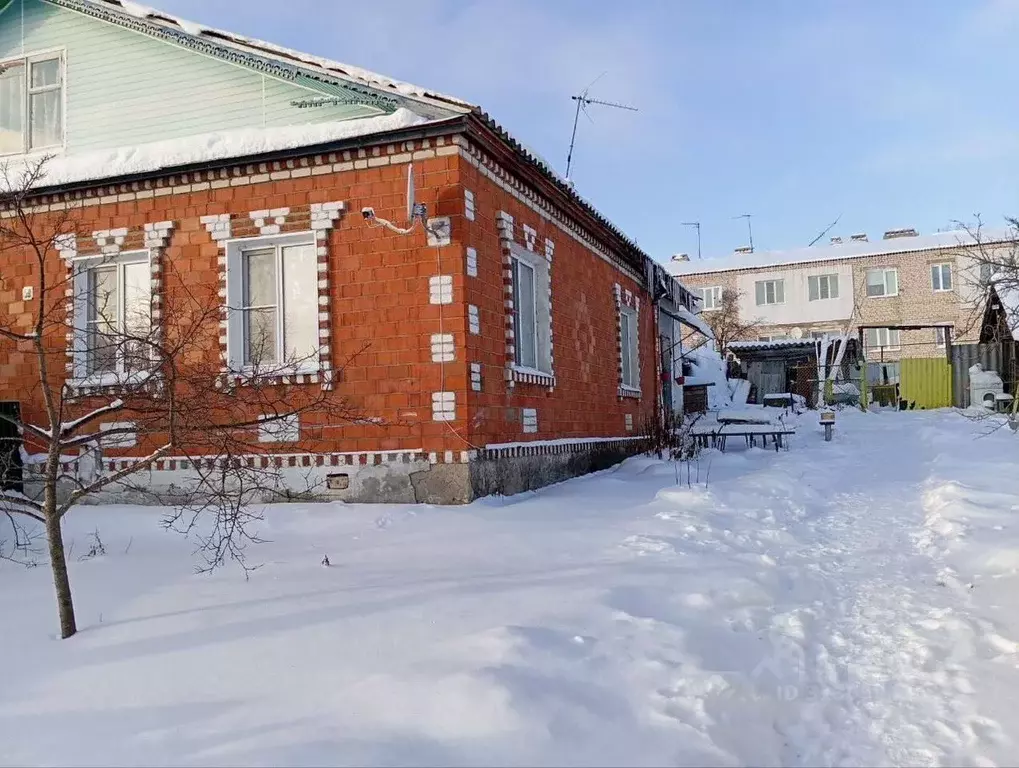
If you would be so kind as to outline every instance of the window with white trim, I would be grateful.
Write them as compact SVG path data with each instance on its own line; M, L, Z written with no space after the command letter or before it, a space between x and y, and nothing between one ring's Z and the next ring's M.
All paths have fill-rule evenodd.
M896 350L900 348L900 331L897 329L881 328L867 328L865 334L865 338L866 348L873 349L881 348L889 350Z
M638 314L635 309L621 305L619 318L620 324L621 360L621 383L624 388L636 390L640 389L638 332Z
M124 253L112 258L102 257L78 260L75 264L74 295L75 330L77 339L74 358L74 378L80 380L95 380L101 383L114 383L134 374L148 370L151 366L151 271L148 251Z
M808 276L808 301L814 301L832 299L837 299L839 296L838 274L825 274L827 275Z
M952 270L951 263L931 264L931 284L934 292L946 292L952 290Z
M547 259L542 255L514 247L511 259L514 345L515 353L514 363L517 368L550 375L552 371L550 327L551 323L549 293L549 273Z
M898 295L898 277L896 268L884 268L880 269L867 270L867 297L881 297L894 296Z
M784 279L776 279L772 280L757 281L755 285L755 290L756 304L759 306L784 303Z
M721 309L723 302L723 286L714 286L701 289L702 299L702 310L707 311Z
M32 55L0 63L0 154L19 154L41 149L59 147L63 144L63 90L64 74L61 54Z
M296 234L232 241L227 248L228 359L230 370L269 373L309 373L319 370L318 303L318 270L315 239L311 233Z
M934 339L935 345L939 348L944 349L946 345L946 328L951 331L947 336L954 336L954 325L946 325L944 326L936 327L934 330Z

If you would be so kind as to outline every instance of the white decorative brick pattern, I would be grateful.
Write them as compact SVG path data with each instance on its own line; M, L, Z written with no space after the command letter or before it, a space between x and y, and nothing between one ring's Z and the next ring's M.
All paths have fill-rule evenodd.
M322 203L312 203L310 206L310 225L312 230L318 231L331 229L345 207L345 203L342 200Z
M537 233L535 229L524 223L523 228L525 243L528 250L533 252L535 248Z
M626 413L624 419L625 417L625 427L626 431L633 431L633 415L630 413Z
M538 429L538 421L537 410L532 408L525 408L521 410L522 416L522 421L523 433L528 434L537 433Z
M101 254L107 256L115 256L119 254L128 232L128 228L118 228L116 229L94 231L92 235Z
M200 217L200 221L212 237L214 241L219 242L230 239L231 235L231 218L229 213L214 215L205 215Z
M432 413L433 421L443 422L454 421L456 418L455 399L456 397L455 392L432 392Z
M290 208L285 207L268 210L250 211L249 216L254 224L263 236L279 234L290 212Z
M468 276L473 277L478 277L478 267L477 250L471 246L466 249L466 271Z
M512 242L514 241L514 220L511 214L500 210L497 214L497 227L499 234L501 240Z
M452 362L455 358L455 344L453 334L432 334L431 339L431 358L433 362Z
M430 277L429 284L430 304L450 304L453 300L453 278L449 275L439 275Z
M465 216L467 220L474 221L476 213L475 206L475 200L473 192L469 190L465 190Z
M481 363L470 363L470 377L472 390L478 392L482 391L482 368Z
M547 238L545 240L545 255L550 264L554 256L555 245L551 239Z
M478 306L472 305L468 305L468 311L469 329L471 334L480 334L480 319Z

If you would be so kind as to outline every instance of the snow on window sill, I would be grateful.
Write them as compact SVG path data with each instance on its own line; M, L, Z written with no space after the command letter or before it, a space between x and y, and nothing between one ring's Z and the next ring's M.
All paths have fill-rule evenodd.
M320 363L274 368L270 370L262 371L250 366L224 370L224 375L234 384L256 383L261 384L304 384L319 383L326 370Z
M66 381L66 387L79 392L108 390L129 387L136 387L147 382L153 375L153 371L139 371L130 373L108 372L87 376L83 378L74 378Z
M618 395L621 397L637 398L638 400L641 396L641 389L623 385L618 388Z
M514 381L526 383L546 384L554 387L555 381L555 375L550 373L526 366L514 365L510 368Z

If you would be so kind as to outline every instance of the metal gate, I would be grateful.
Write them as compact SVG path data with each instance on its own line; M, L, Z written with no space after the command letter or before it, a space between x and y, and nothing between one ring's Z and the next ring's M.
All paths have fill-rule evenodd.
M952 366L945 357L937 358L905 358L900 361L900 398L907 403L907 408L926 409L949 407L953 406L953 393Z

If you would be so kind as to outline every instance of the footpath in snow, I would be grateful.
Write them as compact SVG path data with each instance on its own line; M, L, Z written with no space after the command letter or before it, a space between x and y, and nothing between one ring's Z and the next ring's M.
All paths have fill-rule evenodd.
M260 568L247 581L236 568L195 576L189 542L158 528L159 511L129 506L73 511L65 537L80 552L97 526L108 554L71 564L81 632L69 641L55 641L55 610L48 570L0 563L0 764L320 765L324 764L581 765L1003 765L1019 763L1019 474L1015 471L1019 437L1005 429L981 438L986 427L951 413L841 413L834 442L823 443L814 412L803 416L791 451L707 451L699 462L700 484L677 484L677 466L645 458L532 494L454 508L341 505L270 507L260 533L271 541L250 551Z

